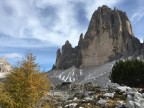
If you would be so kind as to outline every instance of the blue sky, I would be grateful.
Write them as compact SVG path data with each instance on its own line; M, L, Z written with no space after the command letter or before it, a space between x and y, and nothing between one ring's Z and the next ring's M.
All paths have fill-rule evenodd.
M69 40L73 47L77 45L78 40L81 33L85 33L87 29L92 14L98 7L103 5L107 5L112 8L116 7L117 8L126 12L132 24L133 31L136 37L138 37L142 42L144 35L144 8L143 3L144 5L144 0L0 0L0 57L6 57L9 62L14 65L16 64L17 60L21 60L27 52L32 52L37 57L37 61L42 68L46 70L49 70L55 62L56 53L57 49L61 47L65 42L67 40Z

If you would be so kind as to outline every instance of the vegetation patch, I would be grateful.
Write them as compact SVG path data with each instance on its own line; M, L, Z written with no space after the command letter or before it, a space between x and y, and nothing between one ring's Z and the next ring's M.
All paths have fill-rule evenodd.
M124 60L126 61L120 60L119 62L115 62L117 63L113 66L110 78L112 82L117 83L121 85L126 85L132 87L143 87L144 85L144 62L140 60L134 59L136 60Z
M26 57L25 59L20 62L18 62L17 66L13 67L13 68L10 73L10 74L7 75L6 80L2 83L0 83L0 108L38 108L40 107L43 100L43 98L48 92L50 88L50 85L46 74L40 71L39 65L36 63L35 62L35 58L30 52ZM49 108L49 106L47 105L42 105L45 107Z

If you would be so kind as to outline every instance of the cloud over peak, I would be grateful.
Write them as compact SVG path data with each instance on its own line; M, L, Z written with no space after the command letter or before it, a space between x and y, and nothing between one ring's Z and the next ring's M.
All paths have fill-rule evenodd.
M6 58L13 58L11 59L21 58L24 56L18 53L8 53L3 56Z
M90 0L92 1L86 0L35 0L16 0L8 1L10 0L5 0L0 2L0 10L1 14L0 21L1 25L0 26L0 33L7 35L16 39L17 38L21 38L21 40L27 38L27 39L32 38L40 41L49 43L50 44L45 44L43 45L49 46L53 46L53 45L57 46L61 46L66 40L70 40L70 41L74 47L77 43L78 39L81 32L85 33L86 30L90 19L91 15L97 7L102 5L105 4L111 6L112 6L119 2L121 0L107 0L109 1L101 0ZM20 47L22 45L16 44ZM77 41L73 41L74 38Z
M24 55L27 51L31 51L38 57L38 61L42 63L42 65L47 66L51 66L55 61L55 56L57 48L62 46L66 40L69 40L73 47L77 45L80 34L86 32L90 19L93 13L99 6L106 5L112 8L115 7L127 12L132 23L133 29L136 36L142 40L143 40L144 33L141 29L144 24L143 16L144 18L144 6L143 8L144 0L0 0L0 41L1 39L0 46L1 46L0 51L1 51L0 56L7 56L12 63L16 63L16 58Z

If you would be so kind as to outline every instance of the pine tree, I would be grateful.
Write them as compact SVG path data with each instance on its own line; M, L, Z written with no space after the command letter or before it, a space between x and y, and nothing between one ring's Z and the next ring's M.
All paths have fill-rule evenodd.
M122 61L121 59L119 62L115 62L117 63L113 66L110 78L112 82L117 83L121 85L127 85L133 87L138 87L142 86L143 88L144 84L144 62L140 60L136 60L138 59L134 60L128 60Z
M6 81L4 83L4 88L6 93L2 93L8 98L9 98L10 104L8 105L8 102L5 102L2 108L37 108L37 105L38 107L40 101L45 94L47 94L50 87L50 85L46 74L42 72L40 72L40 67L35 62L36 59L35 58L32 54L33 53L30 53L26 55L26 59L21 61L22 62L18 62L17 66L15 66L7 77ZM5 106L4 105L5 103L7 105ZM11 106L9 107L5 107L8 106ZM2 106L1 104L0 108Z

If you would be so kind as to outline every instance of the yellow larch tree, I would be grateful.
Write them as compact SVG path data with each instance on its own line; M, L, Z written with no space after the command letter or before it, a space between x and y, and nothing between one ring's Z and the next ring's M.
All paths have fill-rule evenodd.
M43 73L45 72L40 72L40 68L38 64L36 63L35 62L36 58L31 54L33 53L28 53L26 56L26 58L20 62L18 62L17 66L15 66L7 77L5 82L4 83L4 90L3 95L10 100L7 100L6 102L2 102L3 101L4 101L4 97L3 100L1 99L2 100L1 103L0 108L2 105L2 108L36 108L38 107L43 96L44 96L47 94L50 87L50 84L48 80L47 74ZM3 103L3 107L2 104Z

